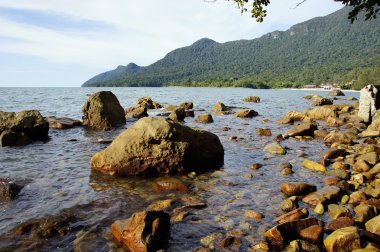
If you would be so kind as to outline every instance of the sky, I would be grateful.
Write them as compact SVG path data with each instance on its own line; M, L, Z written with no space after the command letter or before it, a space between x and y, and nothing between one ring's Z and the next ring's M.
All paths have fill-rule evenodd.
M315 17L329 14L343 7L342 4L329 0L308 0L296 8L298 0L273 0L268 9L268 14L263 23L256 23L248 13L242 14L232 2L223 0L132 0L0 0L0 87L27 87L31 86L50 87L79 86L95 75L132 62L142 66L149 65L162 58L169 52L177 48L187 46L202 38L210 38L218 42L223 42L244 39L253 39L272 31L288 29L293 25Z

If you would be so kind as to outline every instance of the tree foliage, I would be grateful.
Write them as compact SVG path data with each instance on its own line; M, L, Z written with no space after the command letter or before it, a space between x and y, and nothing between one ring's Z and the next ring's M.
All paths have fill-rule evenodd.
M333 0L339 2L346 6L350 6L353 8L348 15L348 17L353 23L357 19L358 15L361 11L365 11L365 19L367 20L371 19L376 18L378 13L380 9L380 0ZM239 8L243 12L250 12L253 18L255 18L257 22L263 22L264 16L265 18L268 12L264 8L270 4L270 0L227 0L236 2ZM300 5L307 0L302 0L296 5Z

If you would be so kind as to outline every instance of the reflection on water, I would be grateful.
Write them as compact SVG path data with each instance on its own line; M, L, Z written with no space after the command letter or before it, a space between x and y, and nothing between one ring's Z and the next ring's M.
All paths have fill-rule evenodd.
M25 186L16 200L0 205L0 250L11 251L16 249L54 251L110 251L117 249L110 234L110 226L114 220L128 218L132 213L143 209L156 200L171 199L180 202L201 201L207 204L206 209L188 209L189 214L183 220L172 225L171 238L167 247L168 251L191 251L201 246L200 239L215 232L243 235L243 249L263 239L263 234L272 224L272 220L281 213L279 204L284 198L279 192L279 184L285 181L305 181L321 187L321 177L317 173L300 168L299 150L304 150L308 158L318 160L320 154L325 148L319 140L305 142L292 139L285 140L282 145L288 148L288 154L284 156L271 156L262 151L264 145L272 140L275 135L283 133L289 126L279 125L274 122L289 110L306 108L309 101L302 99L303 95L319 92L300 91L233 89L193 88L103 88L115 92L123 107L132 106L137 98L146 95L165 105L190 101L194 102L195 108L209 111L214 104L219 101L231 106L244 106L256 110L261 116L251 119L238 119L232 115L214 116L214 123L206 125L196 124L193 118L186 118L186 125L202 128L218 135L225 149L225 164L221 171L202 174L192 179L184 175L180 176L181 180L191 185L188 193L155 193L150 186L152 179L142 178L114 178L91 171L89 165L90 157L108 145L97 143L99 139L112 140L124 129L118 129L106 132L76 128L65 130L50 130L51 141L44 143L38 143L23 147L0 149L0 176L14 179ZM95 88L1 88L0 111L18 111L28 109L38 109L46 116L67 116L76 119L81 119L81 108L89 94L102 89ZM37 239L29 233L16 235L15 230L26 223L52 218L61 218L69 212L75 219L64 225L67 230L65 235L55 235L46 239ZM278 165L282 162L290 162L293 166L294 174L286 177L282 176ZM245 210L253 210L263 213L265 218L258 221L251 220L244 217ZM243 103L242 98L249 95L257 95L261 97L261 103ZM260 127L272 129L273 137L258 136L255 130ZM248 168L251 163L262 163L263 167L255 171ZM227 140L232 136L238 136L240 141L234 142ZM358 97L358 93L347 93L347 95ZM133 124L132 120L127 122L126 128ZM230 127L230 131L223 131L223 127ZM152 115L161 111L152 111Z

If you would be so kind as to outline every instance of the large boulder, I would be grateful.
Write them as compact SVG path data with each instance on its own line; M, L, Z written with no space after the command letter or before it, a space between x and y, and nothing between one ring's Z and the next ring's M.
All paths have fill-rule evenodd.
M360 117L365 121L363 122L371 122L374 115L376 111L379 107L380 106L379 102L380 98L380 95L377 88L375 86L371 85L366 85L360 92L359 110L358 115Z
M90 96L84 105L82 109L83 115L83 125L89 127L98 129L107 130L122 125L126 123L125 113L118 100L116 96L112 92L108 91L100 91Z
M0 142L0 146L18 146L28 144L34 141L44 141L48 140L48 136L49 126L48 122L42 116L39 111L33 110L28 111L14 112L4 112L0 111L0 135L1 133Z
M224 155L224 151L219 139L217 136L209 132L191 128L172 121L161 118L142 118L131 127L120 134L107 149L97 153L91 158L91 167L104 173L111 175L128 175L172 174L174 173L195 171L200 172L211 169L219 168L223 165Z
M148 211L144 212L138 212L133 214L131 218L123 221L117 221L112 224L112 233L115 239L127 247L130 251L137 252L144 252L157 251L163 248L169 237L170 233L170 217L167 213L160 211Z

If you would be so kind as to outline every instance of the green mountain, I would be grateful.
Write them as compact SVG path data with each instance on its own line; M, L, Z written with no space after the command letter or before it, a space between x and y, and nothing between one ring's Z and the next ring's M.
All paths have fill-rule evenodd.
M301 86L305 84L336 83L354 83L357 79L356 75L369 72L378 71L374 78L380 77L380 19L366 21L358 20L352 25L348 19L349 8L344 8L327 16L315 18L293 26L287 31L274 31L254 40L242 40L223 43L218 43L210 39L204 38L189 46L177 49L169 53L162 59L146 67L142 67L132 64L98 75L87 81L83 86L163 86L170 85L203 86L207 85L220 86L273 87L282 87Z

